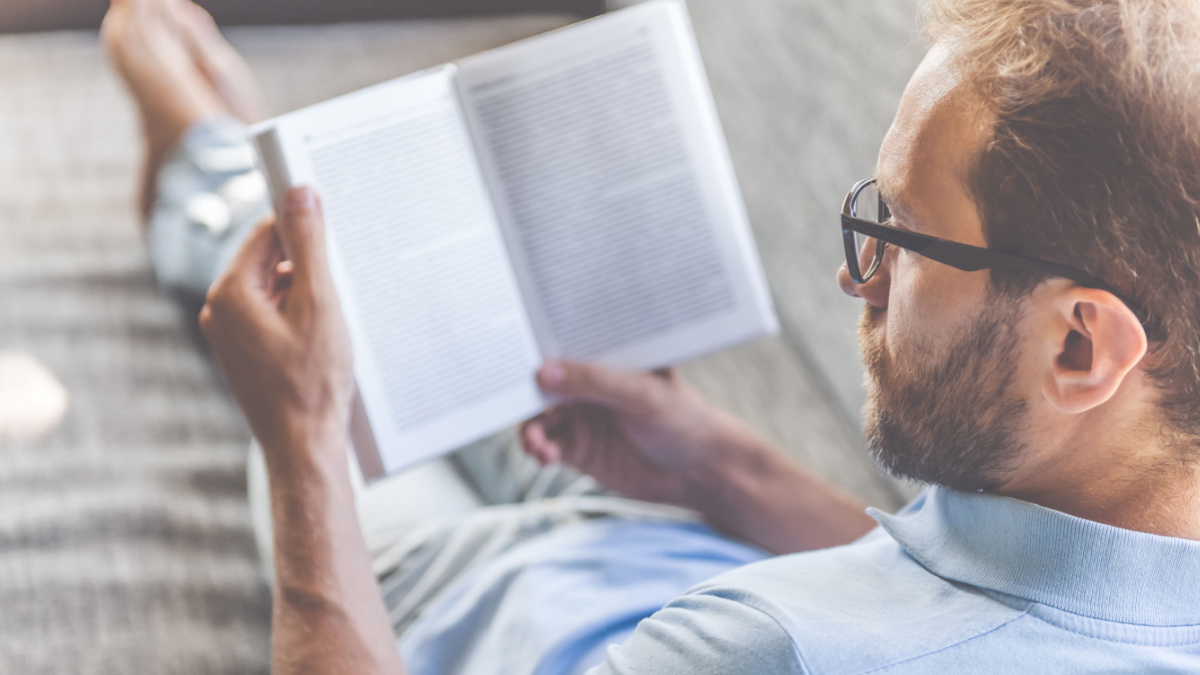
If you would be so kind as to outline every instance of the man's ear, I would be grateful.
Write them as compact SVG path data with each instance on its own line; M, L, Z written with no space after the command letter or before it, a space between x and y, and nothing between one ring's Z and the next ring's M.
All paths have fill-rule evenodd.
M1127 375L1144 357L1148 345L1146 333L1138 318L1127 305L1111 293L1102 290L1071 286L1058 298L1055 326L1057 344L1053 361L1043 384L1043 392L1049 402L1062 412L1070 414L1082 413L1106 402L1115 394Z

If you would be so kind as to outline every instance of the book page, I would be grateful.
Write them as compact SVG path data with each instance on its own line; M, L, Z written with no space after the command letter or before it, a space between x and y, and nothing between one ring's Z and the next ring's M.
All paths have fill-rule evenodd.
M617 367L644 368L666 365L777 330L777 324L715 110L683 5L669 1L651 2L461 61L458 84L542 352L544 356L596 361Z
M354 346L356 373L362 400L385 470L389 473L457 447L537 413L544 404L533 379L541 360L453 89L452 67L364 90L278 119L272 125L279 152L286 160L289 183L314 185L324 205L333 273Z

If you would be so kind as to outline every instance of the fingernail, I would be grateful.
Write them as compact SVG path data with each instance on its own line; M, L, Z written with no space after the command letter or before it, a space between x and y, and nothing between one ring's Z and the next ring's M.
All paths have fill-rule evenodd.
M561 363L554 361L550 361L543 366L540 372L542 383L547 386L554 387L562 385L566 378L566 371L564 367Z
M309 210L315 207L315 193L311 188L305 187L297 187L289 191L287 197L287 207L289 211L296 212L300 212Z

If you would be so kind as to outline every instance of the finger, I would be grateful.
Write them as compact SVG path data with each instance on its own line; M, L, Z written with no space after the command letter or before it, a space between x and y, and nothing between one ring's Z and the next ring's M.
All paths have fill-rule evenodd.
M564 410L566 419L563 425L567 440L558 442L561 452L562 461L584 473L595 476L603 471L603 467L608 458L607 453L612 447L610 440L613 430L611 414L607 414L601 409L594 406L573 406Z
M235 256L226 268L222 276L209 290L206 300L209 310L206 315L210 320L215 309L222 315L227 315L231 312L244 314L249 306L254 314L262 314L265 308L277 306L276 291L276 275L274 269L282 256L282 251L271 219L265 219L252 230Z
M271 301L282 309L287 296L287 292L292 287L293 279L294 266L292 262L288 260L282 260L276 265L274 270L275 274L273 282Z
M548 436L552 439L559 440L564 437L568 430L564 428L564 424L569 423L569 419L565 413L563 406L556 406L551 408L539 416L538 420Z
M556 361L549 361L538 371L537 382L543 390L572 401L581 401L603 405L621 411L631 411L645 408L655 388L662 386L662 379L648 373L619 371L595 365Z
M543 465L559 461L562 455L561 448L547 437L545 429L540 421L535 419L524 426L522 436L522 444L525 450Z
M529 432L531 425L540 423L541 416L537 416L520 424L517 430L517 439L523 451L530 452L531 450Z
M281 312L285 309L288 292L292 286L293 279L290 273L285 275L277 275L274 281L274 288L270 299L272 304L276 306Z
M321 282L329 278L323 214L316 192L306 186L290 189L284 201L284 212L278 220L277 228L284 252L293 265L297 280Z
M258 322L275 313L278 303L275 287L275 268L282 256L282 251L274 229L272 220L268 218L259 223L250 233L233 259L226 268L222 276L209 290L201 316L201 326L206 332L231 320Z
M273 218L266 218L254 228L226 269L223 278L239 285L270 289L273 285L275 270L283 255L281 246L275 230Z

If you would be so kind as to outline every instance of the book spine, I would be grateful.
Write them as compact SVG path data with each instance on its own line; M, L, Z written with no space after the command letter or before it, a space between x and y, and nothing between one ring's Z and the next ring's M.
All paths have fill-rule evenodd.
M251 141L257 152L259 166L265 177L272 198L272 202L277 212L281 209L283 199L287 192L292 186L292 180L283 153L277 127L272 126L265 128L256 128L251 131Z

